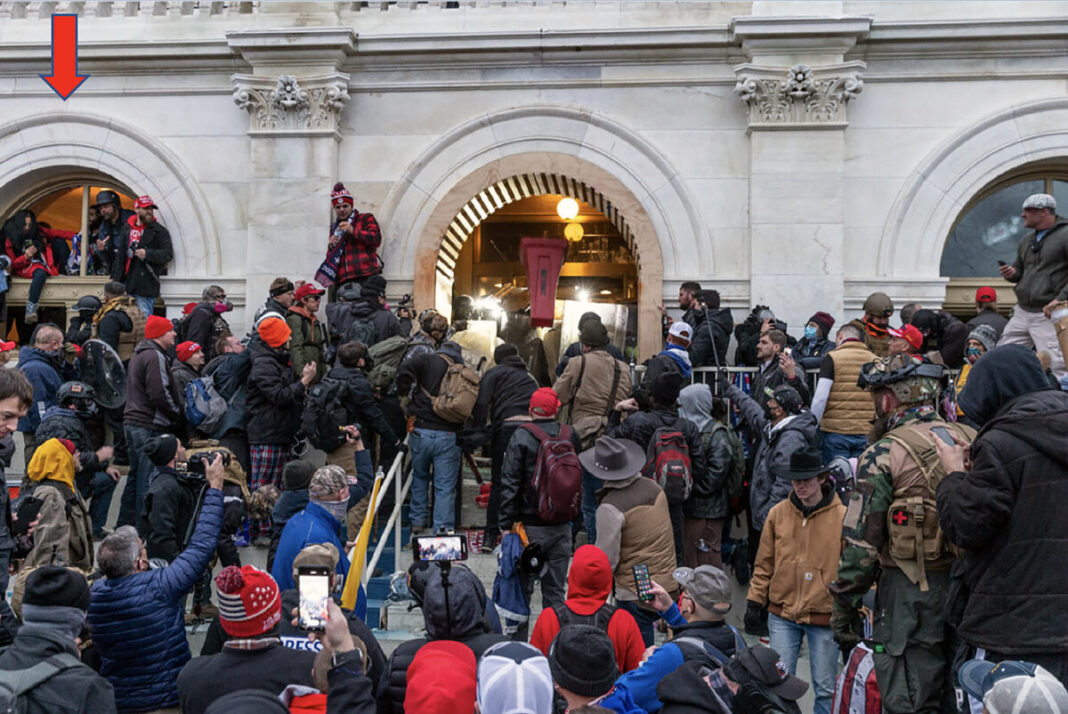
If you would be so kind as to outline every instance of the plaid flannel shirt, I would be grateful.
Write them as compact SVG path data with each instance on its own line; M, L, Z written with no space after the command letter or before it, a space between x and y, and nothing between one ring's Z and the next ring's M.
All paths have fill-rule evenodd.
M356 279L361 279L382 272L382 262L376 252L381 243L381 231L372 213L354 213L348 220L353 226L353 231L345 234L342 239L345 243L337 273L336 285ZM331 229L331 236L340 222L335 221Z

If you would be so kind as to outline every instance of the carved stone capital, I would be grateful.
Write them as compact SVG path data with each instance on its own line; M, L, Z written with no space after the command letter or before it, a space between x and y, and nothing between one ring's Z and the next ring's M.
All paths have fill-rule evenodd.
M231 79L234 87L233 98L238 108L248 110L250 118L249 134L255 136L337 136L341 112L350 98L347 89L349 74L339 73L299 78L285 74L273 78L256 75L233 75Z
M749 130L818 129L823 128L834 129L847 127L847 106L863 89L862 70L867 68L863 62L854 61L835 65L812 67L802 64L786 67L745 64L734 67L738 79L734 91L750 108Z

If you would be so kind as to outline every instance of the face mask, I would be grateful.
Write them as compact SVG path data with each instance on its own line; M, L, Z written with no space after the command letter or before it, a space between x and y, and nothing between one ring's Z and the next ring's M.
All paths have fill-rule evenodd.
M809 340L812 340L816 338L818 334L818 330L817 327L811 325L807 325L804 329L804 337Z
M865 328L869 335L879 338L883 337L887 335L887 327L877 325L865 319L864 322Z
M340 501L324 501L312 498L310 500L326 510L335 518L342 523L346 522L349 498L347 497Z
M214 306L214 310L216 314L224 313L232 310L233 306L231 302L227 299L227 300L216 302Z
M966 355L967 359L970 364L974 364L978 358L982 355L982 351L980 348L970 347L966 351Z

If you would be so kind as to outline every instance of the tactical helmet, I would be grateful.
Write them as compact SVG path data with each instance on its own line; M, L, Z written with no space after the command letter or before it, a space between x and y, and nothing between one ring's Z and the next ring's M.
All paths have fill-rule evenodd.
M114 192L110 190L102 190L97 194L95 206L99 206L113 203L121 205L120 197Z
M340 300L348 302L358 300L362 296L361 286L356 281L351 281L342 285L339 289L337 294Z
M93 295L84 295L70 308L69 312L75 313L76 312L90 311L95 312L101 309L102 303L100 299Z
M892 300L885 293L879 292L875 292L868 296L863 305L864 314L880 317L890 317L894 311Z
M876 360L862 366L858 382L858 387L872 391L884 388L890 389L902 405L908 405L932 402L938 397L944 372L944 367L911 355L899 354Z
M79 415L93 415L96 411L96 405L93 398L94 393L91 387L81 381L70 381L62 384L57 391L55 403L61 406L74 404Z

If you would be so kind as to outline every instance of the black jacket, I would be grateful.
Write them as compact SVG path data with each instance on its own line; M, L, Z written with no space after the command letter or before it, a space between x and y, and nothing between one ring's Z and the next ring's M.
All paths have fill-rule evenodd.
M181 408L176 402L171 387L171 357L154 340L144 339L136 347L127 367L126 400L123 420L126 425L135 426L161 431L168 431L175 425L184 413L184 402Z
M169 232L157 219L146 225L140 239L139 247L146 250L146 258L143 260L135 256L130 258L128 271L126 267L130 228L128 223L124 225L120 235L111 268L111 279L125 284L129 295L143 297L158 297L160 293L160 283L159 276L167 274L167 265L173 258L173 249Z
M291 443L300 426L300 417L305 395L304 384L291 372L289 354L284 347L272 348L259 339L253 339L248 346L251 361L246 402L247 414L246 430L250 444L268 444L286 447Z
M227 402L227 410L214 432L209 436L219 439L229 431L244 432L246 428L247 404L247 383L251 368L251 355L247 349L239 354L226 353L217 356L203 368L202 374L211 376L216 390Z
M263 649L247 650L225 648L218 654L192 659L181 671L177 683L182 713L187 714L202 714L213 701L226 694L243 689L260 689L276 696L291 683L313 687L312 672L315 653L294 650L275 643Z
M484 425L488 414L491 428L498 429L507 418L528 414L531 394L538 388L538 384L527 368L525 362L518 356L514 355L506 358L498 365L487 371L480 381L478 399L473 410L471 420L473 425L477 427Z
M375 338L367 347L397 335L409 335L411 324L407 320L407 329L392 311L386 309L376 298L363 298L350 302L332 302L325 307L331 344L341 344L342 336L348 333L353 322L358 319L370 322L375 330Z
M693 492L684 505L684 513L688 518L718 519L725 518L729 515L729 505L726 492L727 481L734 469L735 454L730 433L731 427L721 428L713 428L713 421L701 435L702 449L705 459L706 469L702 472L694 472Z
M52 438L67 439L73 442L82 467L76 476L80 491L85 488L93 475L107 467L107 463L100 462L93 448L88 429L84 421L75 411L58 406L48 408L34 435L38 443L42 443Z
M109 310L100 320L97 326L98 335L99 339L105 342L114 349L117 350L119 345L120 332L132 332L134 328L133 323L129 315L125 312L121 310Z
M762 370L758 367L757 372L753 374L750 384L750 396L767 411L767 403L770 398L766 393L765 389L773 390L777 387L787 383L799 392L803 405L809 405L811 401L811 395L804 370L800 366L795 364L795 376L793 380L788 380L776 357L771 362L767 368Z
M683 316L683 321L690 325L693 330L693 335L690 347L691 360L694 367L727 366L727 352L734 323L729 309L725 308L704 310L691 307Z
M27 694L29 714L107 714L117 711L112 684L85 664L59 673ZM77 656L78 652L73 641L64 641L63 637L50 628L35 624L24 624L15 638L14 644L0 652L0 670L8 671L30 668L56 654L65 653Z
M404 701L407 682L407 670L420 647L429 641L446 639L460 642L471 648L477 661L489 646L508 640L503 636L491 632L485 620L486 594L477 576L467 567L453 567L449 576L448 600L449 606L445 608L444 589L441 584L441 571L437 568L430 569L422 608L427 637L407 641L398 646L390 657L386 672L379 686L379 714L404 714Z
M737 343L735 354L735 363L739 366L758 366L759 362L756 355L756 346L760 336L762 323L752 312L744 322L735 326L734 333ZM792 348L798 341L787 333L787 346Z
M345 382L348 389L346 404L348 424L358 423L371 429L380 436L385 444L395 444L399 439L386 420L378 402L374 397L374 389L361 369L338 366L331 369L327 374L327 378ZM372 448L368 441L364 445Z
M937 491L939 520L946 537L965 551L953 572L963 578L953 583L962 588L956 607L964 606L958 632L968 644L1006 655L1041 652L1062 654L1068 651L1068 578L1065 574L1065 554L1068 549L1068 520L1063 511L1068 499L1068 453L1064 448L1064 436L1068 431L1068 393L1047 390L1026 393L1007 403L982 429L971 446L972 468L967 472L952 472L940 484ZM970 375L965 391L982 388ZM982 358L997 357L997 349Z
M531 480L534 474L540 442L528 428L520 426L512 436L505 454L502 470L500 504L498 514L498 523L502 532L511 529L516 521L520 521L526 525L546 525L535 513L534 495L531 490ZM561 425L551 419L539 419L532 422L550 436L559 436ZM571 428L570 440L577 454L582 450L581 441L575 429Z
M447 361L439 355L446 354L456 362L463 362L462 353L449 346L444 346L435 353L419 354L403 362L398 370L396 380L399 395L412 395L408 412L416 417L415 427L423 429L454 432L461 428L463 424L444 421L433 411L430 395L436 395L449 366Z
M229 331L229 327L226 321L214 311L214 302L198 302L197 305L185 319L184 334L183 339L195 342L201 345L206 360L209 361L215 357L215 342L223 333Z
M937 311L939 322L937 333L933 338L935 344L930 346L938 350L945 365L951 369L958 369L963 365L967 339L972 330L946 311Z
M655 432L658 428L665 427L677 428L685 438L690 457L692 474L704 473L707 468L699 431L694 423L689 420L679 416L675 409L670 410L658 408L647 412L636 412L629 415L622 423L618 423L620 413L614 409L610 417L608 435L612 437L632 440L648 453L648 448Z
M664 705L660 711L664 714L800 714L800 708L796 702L785 701L766 692L758 684L744 683L733 696L733 700L728 704L714 695L705 678L713 669L697 661L685 663L662 680L657 688L657 696Z
M202 475L180 473L169 467L158 467L152 478L145 499L139 531L144 540L149 558L158 558L170 563L187 547L207 489L207 482ZM240 488L227 482L224 486L224 521L218 536L217 550L223 566L241 563L232 537L244 516L244 507L231 508L231 490Z
M993 328L996 333L999 340L1009 320L994 309L988 308L980 312L965 324L971 332L976 328L981 325L987 325Z
M364 641L368 657L368 666L367 675L371 679L373 691L377 691L377 685L386 671L387 661L380 644L366 624L350 610L344 610L350 633ZM321 648L319 644L308 639L307 632L294 626L290 617L283 616L275 632L287 648L298 650L316 652ZM222 650L222 644L234 638L223 630L217 614L209 625L199 656L215 655ZM295 589L280 592L283 614L292 612L299 604L299 592Z

